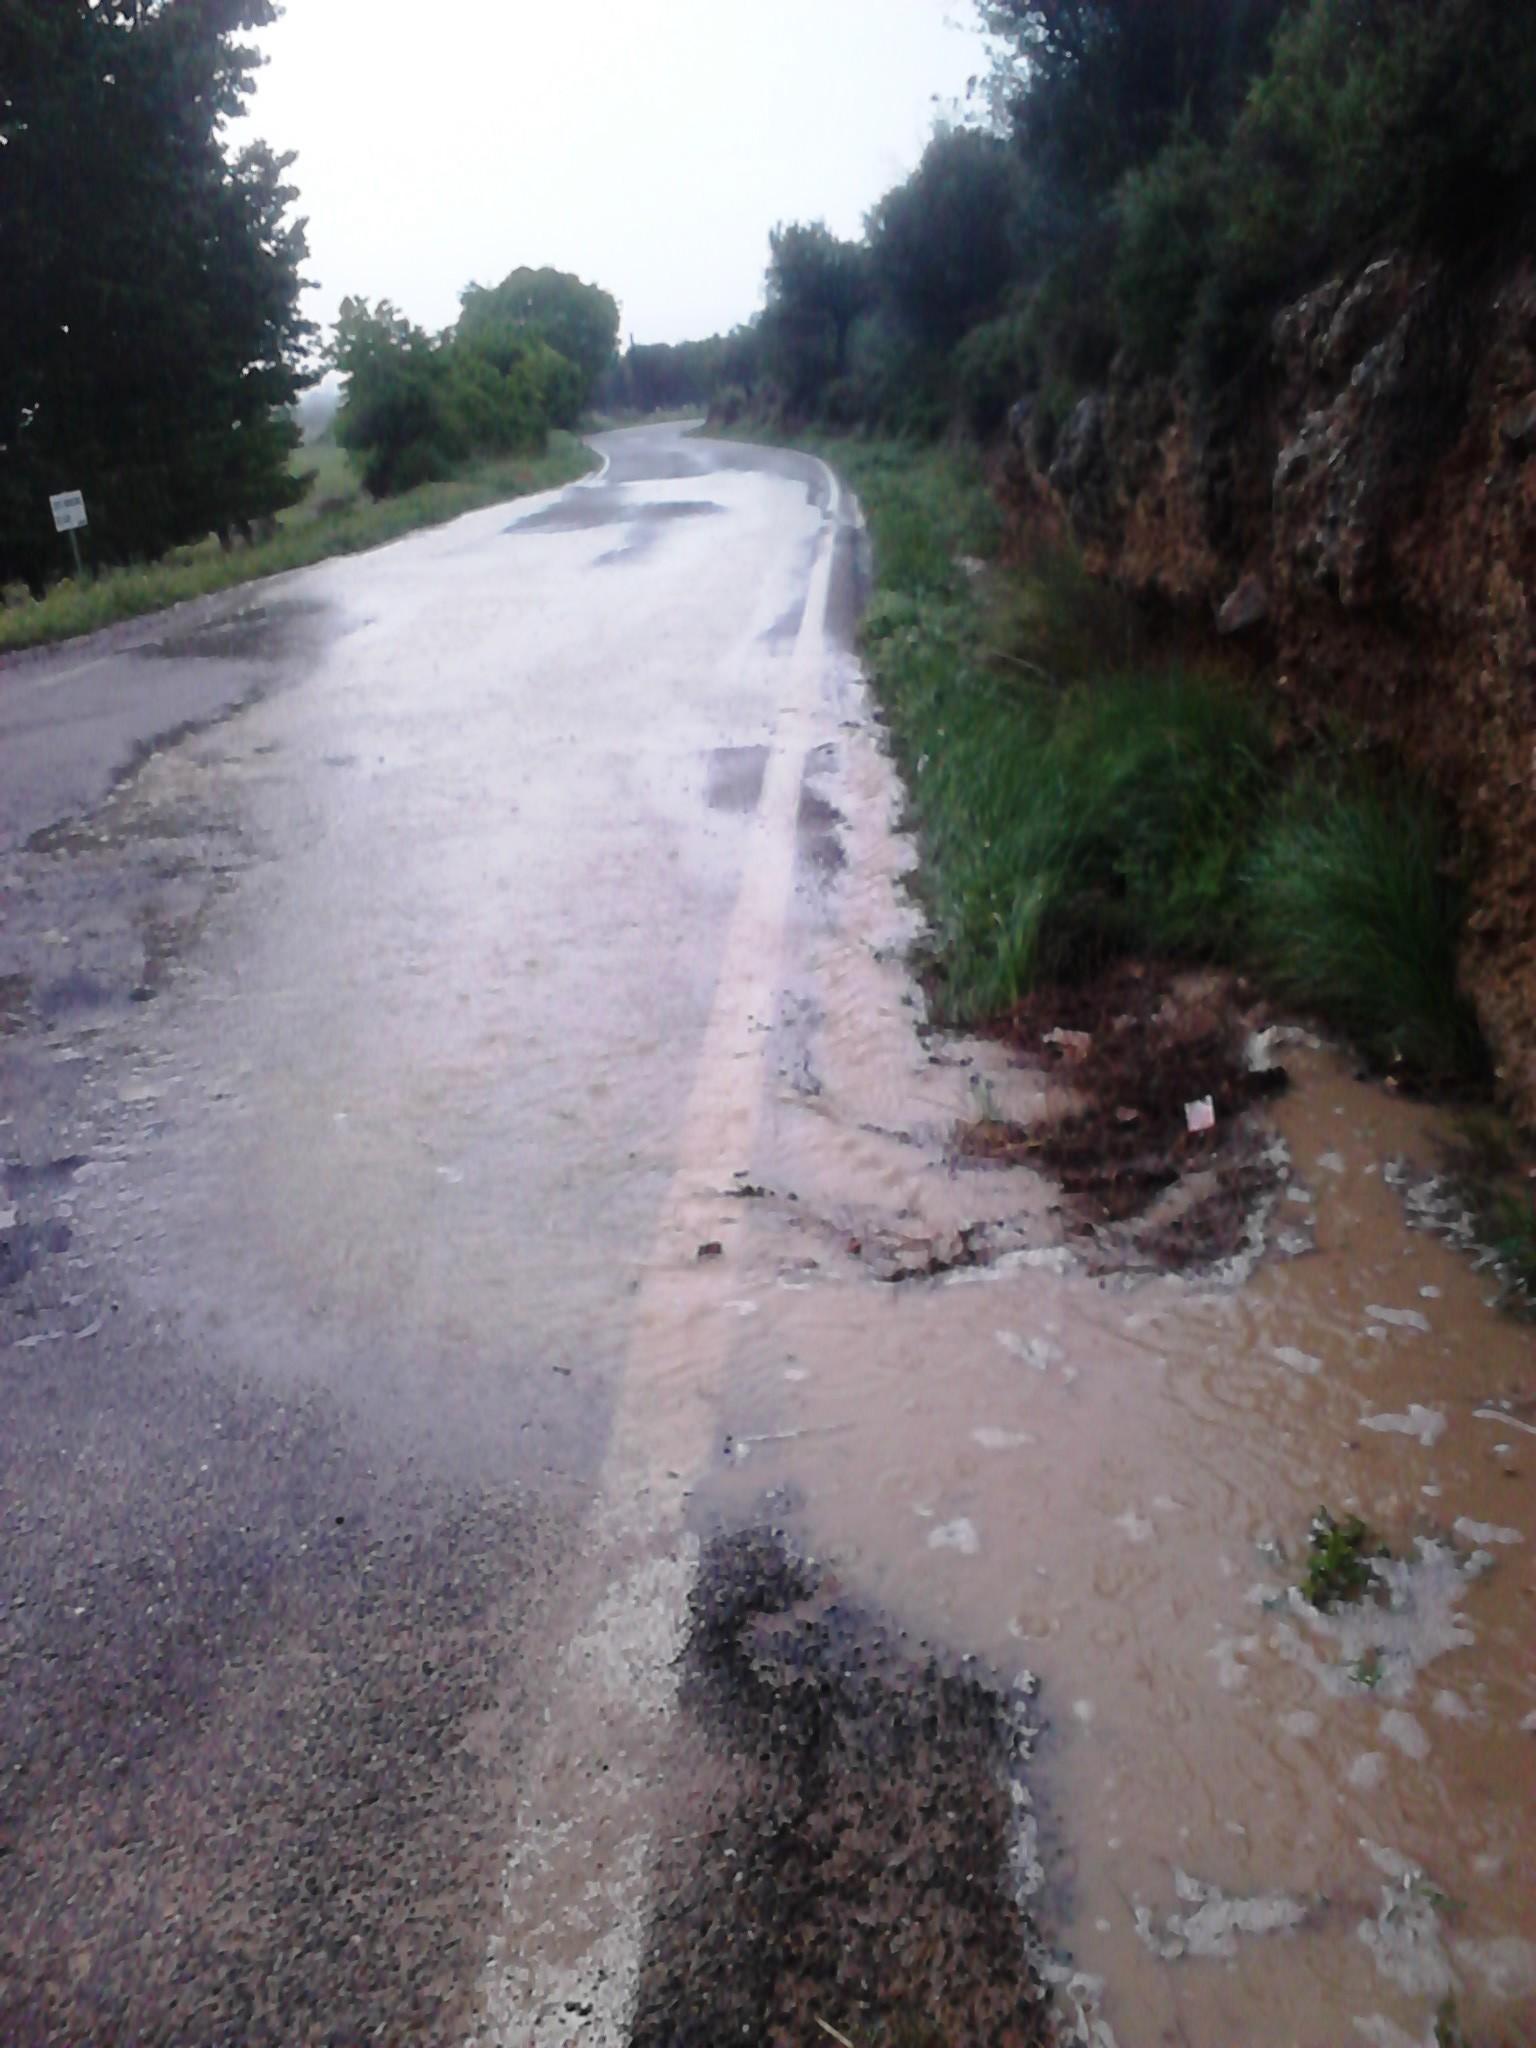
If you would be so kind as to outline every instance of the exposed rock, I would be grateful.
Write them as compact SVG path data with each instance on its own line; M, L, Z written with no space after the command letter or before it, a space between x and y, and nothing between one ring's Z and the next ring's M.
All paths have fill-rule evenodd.
M1115 528L1114 479L1105 444L1104 422L1109 407L1106 399L1092 395L1079 403L1063 427L1049 473L1050 484L1067 505L1073 533L1084 543L1100 542Z
M1256 574L1250 573L1244 576L1221 607L1217 617L1217 629L1225 635L1235 635L1249 631L1268 620L1271 610L1269 593L1263 578Z
M1201 413L1167 380L1115 381L1077 406L1046 464L1038 459L1032 410L1016 409L1008 481L1021 519L1050 533L1071 532L1093 571L1239 633L1262 626L1291 699L1304 712L1341 712L1432 784L1454 808L1478 857L1464 970L1512 1101L1536 1123L1536 260L1523 255L1470 283L1437 265L1394 254L1321 286L1278 315L1264 384L1222 417Z
M1517 459L1524 459L1536 452L1536 397L1504 416L1500 423L1499 431L1506 451Z

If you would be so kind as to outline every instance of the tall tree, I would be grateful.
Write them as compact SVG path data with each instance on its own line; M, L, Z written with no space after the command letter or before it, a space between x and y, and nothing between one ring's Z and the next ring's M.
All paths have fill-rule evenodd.
M66 487L85 490L97 555L141 557L276 510L298 494L287 465L295 434L284 413L306 381L311 327L298 311L305 232L289 215L296 193L285 177L292 160L258 144L231 156L225 127L248 101L260 56L242 37L276 18L275 0L0 0L0 416L0 575L39 580L57 558L45 499Z
M575 367L581 381L581 401L583 405L616 356L619 328L619 306L611 294L572 275L552 268L533 269L523 266L492 288L471 283L461 295L461 315L456 332L460 340L494 348L497 333L512 333L541 340Z
M815 403L825 385L845 372L852 326L871 301L867 251L859 244L838 239L822 222L781 224L771 232L764 333L768 357L793 407L801 410Z
M1103 198L1127 169L1149 158L1179 126L1198 139L1219 137L1231 123L1292 0L976 0L983 23L996 40L1002 63L1001 97L1011 115L1016 138L1036 171L1089 200Z
M924 347L951 348L970 327L995 312L1016 270L1014 222L1023 182L1013 151L998 138L973 128L941 129L930 142L916 171L880 201L869 217L868 228L873 270L879 288L913 338Z

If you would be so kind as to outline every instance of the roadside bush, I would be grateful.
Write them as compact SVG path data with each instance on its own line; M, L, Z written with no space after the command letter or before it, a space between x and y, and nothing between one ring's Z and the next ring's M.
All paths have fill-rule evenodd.
M1365 783L1341 785L1315 774L1298 783L1279 804L1262 831L1247 879L1252 956L1279 992L1323 1015L1383 1067L1399 1066L1424 1082L1479 1081L1486 1074L1486 1055L1472 1008L1458 986L1457 959L1464 895L1453 869L1449 838L1437 807L1419 791Z
M735 425L747 415L752 404L749 395L740 385L729 385L719 391L710 407L709 416L711 422L729 426Z
M880 589L907 597L956 598L965 592L968 580L960 564L963 557L985 557L995 552L1001 537L1001 516L986 487L979 457L950 449L922 449L898 442L840 444L836 461L862 497L874 542Z
M1176 139L1146 165L1127 176L1117 195L1119 237L1113 276L1113 296L1121 337L1138 367L1163 374L1174 369L1210 262L1220 200L1219 159L1207 143L1186 134Z
M1037 381L1037 372L1023 319L1017 313L1000 317L971 330L953 356L953 375L960 413L973 435L985 442L1001 431L1011 405Z
M1082 233L1036 284L1027 301L1024 317L1026 339L1043 387L1054 392L1063 418L1082 395L1105 384L1121 339L1110 288L1114 251L1112 224L1107 220Z
M1208 385L1232 374L1260 345L1273 309L1331 269L1358 258L1387 236L1397 243L1437 242L1454 253L1498 227L1516 206L1528 204L1536 163L1536 15L1498 0L1312 0L1275 33L1272 67L1253 86L1223 156L1218 219L1194 325L1196 371Z

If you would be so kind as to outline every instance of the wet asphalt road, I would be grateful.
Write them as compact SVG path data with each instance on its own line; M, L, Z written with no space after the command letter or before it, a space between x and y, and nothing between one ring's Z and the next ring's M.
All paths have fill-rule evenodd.
M845 636L856 602L850 534L830 531L828 479L801 459L701 445L663 429L609 438L610 469L597 481L0 670L0 1556L0 2040L10 2045L459 2041L475 2006L509 1823L602 1467L642 1264L666 1189L748 845L749 813L821 544L829 637Z

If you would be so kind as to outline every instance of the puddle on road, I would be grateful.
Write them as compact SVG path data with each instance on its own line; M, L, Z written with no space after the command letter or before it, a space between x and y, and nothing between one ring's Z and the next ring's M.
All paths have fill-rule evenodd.
M764 745L717 747L708 756L705 801L710 808L731 813L748 814L755 810L760 798L768 757L768 748Z
M317 599L290 596L267 603L245 605L227 616L210 618L198 616L188 623L177 625L162 639L146 641L130 650L136 659L177 661L189 659L274 662L296 654L308 636L316 634L329 609Z
M1490 1311L1491 1278L1406 1222L1394 1160L1434 1158L1435 1114L1356 1080L1328 1051L1287 1051L1294 1089L1267 1112L1288 1153L1269 1235L1291 1232L1293 1257L1229 1262L1221 1278L1121 1277L1088 1269L1053 1187L1029 1173L957 1163L947 1138L984 1095L993 1113L1028 1122L1056 1085L990 1046L922 1041L901 956L914 920L894 884L908 855L893 834L890 774L868 734L843 734L841 775L819 784L846 815L847 869L805 878L797 939L804 974L778 1024L777 1083L757 1155L740 1163L742 1227L729 1246L740 1325L710 1506L739 1526L770 1501L860 1597L954 1652L1038 1672L1046 1730L1033 1778L1060 1831L1041 1923L1085 1971L1106 1981L1102 2016L1123 2047L1425 2042L1448 1994L1473 2039L1536 2028L1536 1441L1531 1331ZM1383 1603L1319 1617L1299 1596L1310 1520L1320 1506L1363 1516L1396 1557ZM980 1228L1013 1247L994 1261L896 1287L876 1283L860 1251L873 1232L925 1246Z

